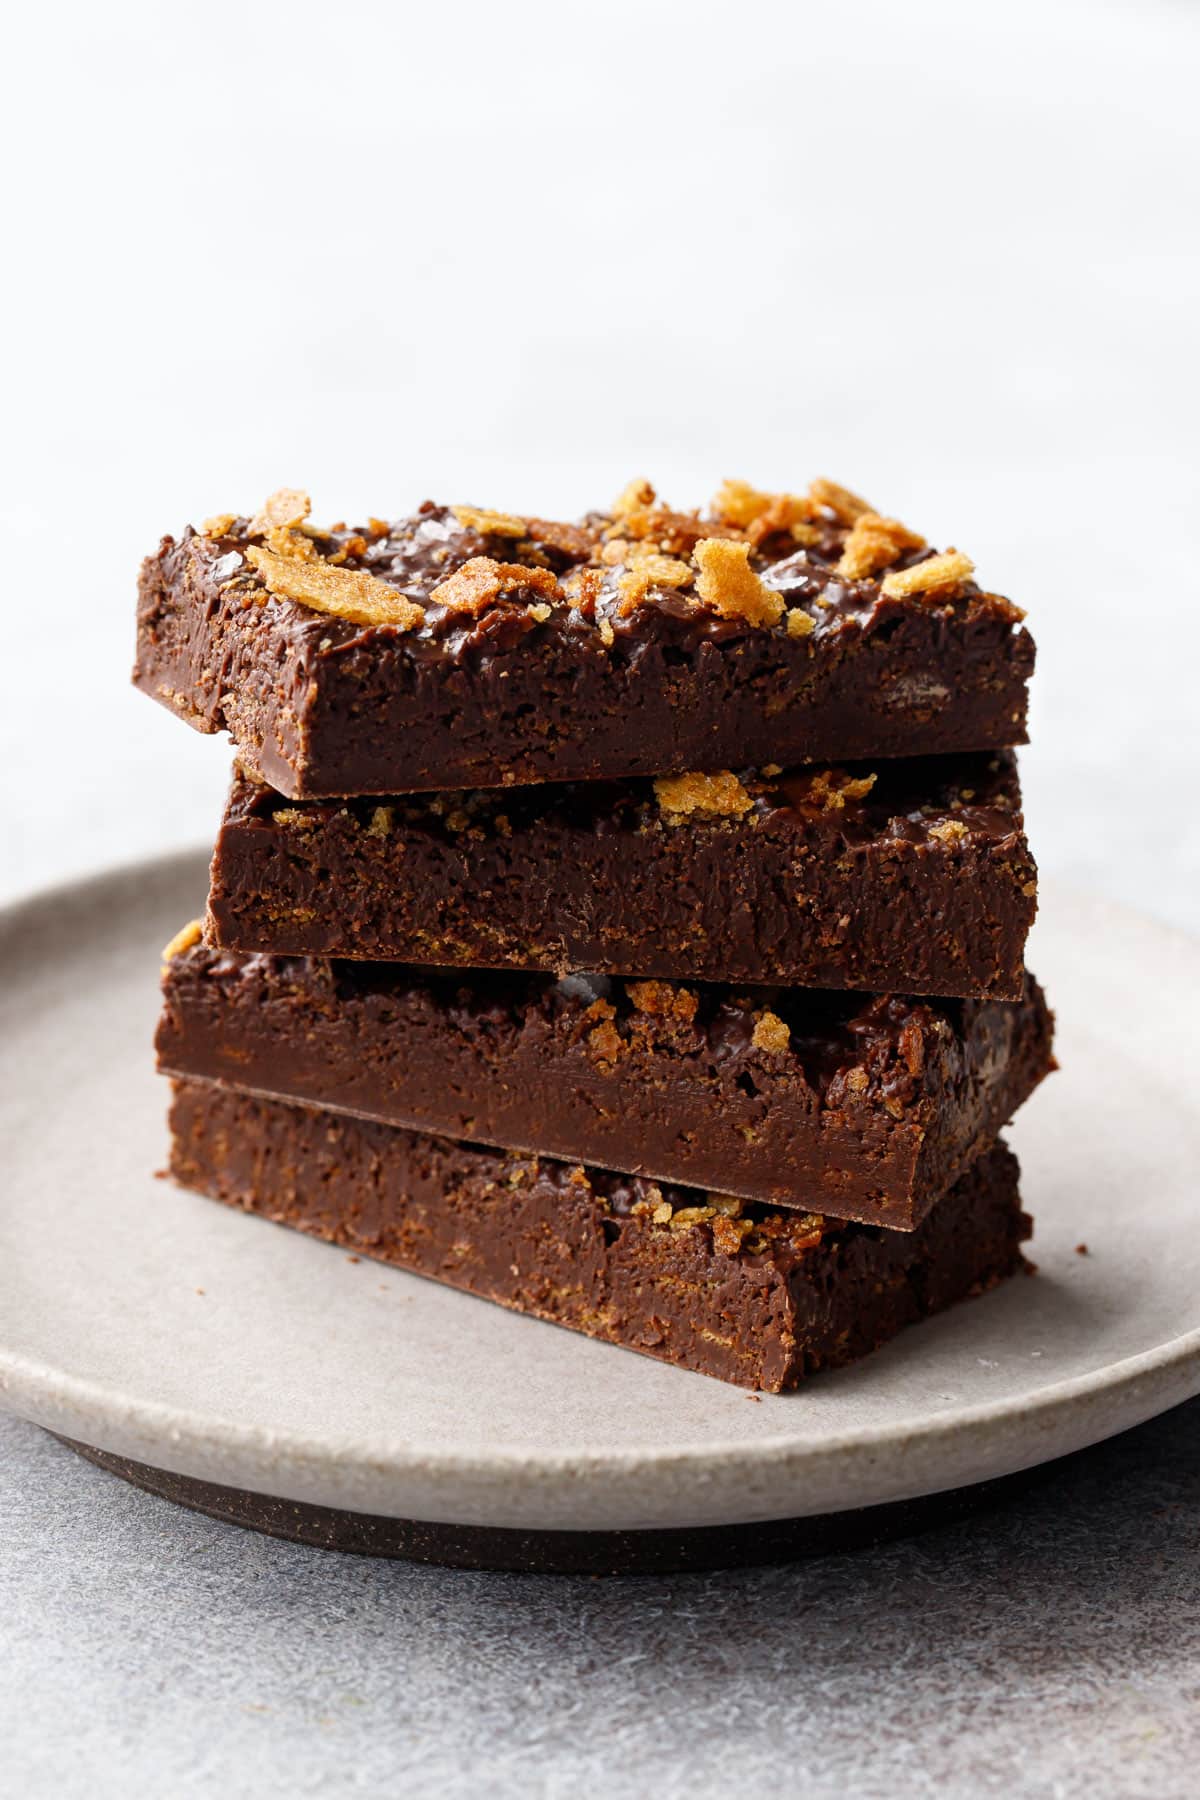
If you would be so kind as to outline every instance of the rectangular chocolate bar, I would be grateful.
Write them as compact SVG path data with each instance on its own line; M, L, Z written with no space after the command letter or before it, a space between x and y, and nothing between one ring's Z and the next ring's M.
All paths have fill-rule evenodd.
M1019 1207L1016 1160L1001 1143L986 1151L913 1233L903 1233L727 1200L591 1169L462 1145L392 1127L184 1081L174 1088L170 1172L184 1187L517 1310L721 1379L770 1391L791 1389L807 1374L863 1357L907 1325L1018 1270L1030 1223Z
M977 587L966 555L932 553L921 537L830 482L816 482L804 496L764 493L727 481L706 514L672 512L637 482L609 510L574 525L428 502L410 519L320 530L310 524L307 496L282 490L254 518L225 514L162 544L142 567L135 683L203 732L229 731L244 765L289 798L433 790L991 749L1025 742L1026 692L1035 652L1018 607Z
M986 1146L1052 1066L1052 1017L1032 976L1020 1002L932 1001L791 989L758 990L508 973L445 975L398 965L242 955L195 942L174 953L164 968L164 1008L156 1039L160 1070L458 1139L474 1140L852 1219L910 1231Z
M225 947L279 954L321 954L449 966L570 971L1011 999L1022 995L1024 944L1036 907L1036 870L1025 839L1014 758L1003 752L971 758L900 761L780 774L734 773L426 796L293 803L237 772L215 850L209 904L211 936Z

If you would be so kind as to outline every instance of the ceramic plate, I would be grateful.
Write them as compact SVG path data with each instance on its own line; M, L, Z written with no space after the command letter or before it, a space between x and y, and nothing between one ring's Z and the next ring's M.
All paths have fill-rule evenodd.
M508 1313L175 1190L153 1175L164 1159L166 1089L151 1071L160 946L203 905L205 860L193 855L139 866L43 896L0 915L0 1183L0 1399L11 1409L72 1438L173 1472L300 1501L395 1517L534 1529L678 1528L810 1515L901 1500L1010 1473L1094 1442L1200 1391L1200 1234L1195 1229L1200 1110L1194 1076L1200 1045L1200 945L1137 917L1049 891L1029 956L1059 1013L1061 1070L1022 1112L1010 1135L1021 1159L1039 1273L910 1330L875 1356L784 1397L758 1397Z

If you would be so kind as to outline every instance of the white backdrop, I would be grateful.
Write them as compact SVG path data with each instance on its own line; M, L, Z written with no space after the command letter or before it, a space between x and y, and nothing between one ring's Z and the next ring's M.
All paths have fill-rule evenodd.
M427 495L571 515L644 471L677 503L704 498L726 473L776 487L831 473L929 534L971 551L985 580L1026 604L1042 652L1026 781L1031 830L1044 869L1199 925L1197 451L1200 266L1200 12L1176 0L873 4L509 5L115 4L24 7L6 25L4 403L0 892L10 894L90 867L213 835L229 756L129 690L135 566L161 532L293 483L310 487L319 517L401 512Z

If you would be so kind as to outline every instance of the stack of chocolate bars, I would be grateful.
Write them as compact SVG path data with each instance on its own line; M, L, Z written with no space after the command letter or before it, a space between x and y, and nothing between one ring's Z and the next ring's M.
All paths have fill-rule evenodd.
M722 1379L774 1391L872 1350L905 1325L1013 1274L1030 1228L1000 1129L1052 1066L1051 1017L1022 954L1037 900L1012 746L1023 741L1034 648L1015 605L976 586L965 554L932 551L919 535L831 481L794 496L726 481L707 511L673 511L642 481L578 524L428 503L402 521L316 527L303 493L281 490L253 517L226 514L163 544L142 568L136 684L203 732L229 731L238 759L212 865L208 912L167 947L158 1058L173 1081L171 1174L187 1188L530 1314Z

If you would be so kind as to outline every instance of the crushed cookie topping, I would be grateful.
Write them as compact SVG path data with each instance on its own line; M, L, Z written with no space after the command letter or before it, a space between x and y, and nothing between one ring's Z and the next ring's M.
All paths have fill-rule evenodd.
M193 919L175 934L162 951L162 962L164 967L176 957L184 953L200 942L203 934L203 919Z
M264 548L250 544L244 553L271 593L300 603L312 609L364 625L391 625L404 632L422 623L425 609L369 573L337 567L319 558L312 561L280 556Z
M928 827L930 836L948 845L958 844L967 840L970 834L968 828L961 820L949 819Z
M617 609L620 616L626 617L643 602L652 586L665 586L677 589L690 585L695 577L695 570L685 562L636 545L632 550L625 571L618 579L619 604Z
M450 509L461 525L482 535L504 536L518 539L527 536L527 522L517 516L466 505L454 505Z
M751 1041L754 1048L770 1053L783 1053L790 1047L790 1030L783 1020L776 1014L768 1009L757 1015Z
M902 570L895 571L885 577L881 584L881 591L885 596L893 598L910 596L915 594L953 589L973 575L975 569L972 560L964 553L952 548Z
M625 1047L615 1024L616 1011L611 1002L601 999L592 1003L582 1015L584 1023L591 1025L586 1037L590 1051L601 1062L615 1063Z
M657 498L656 492L652 484L646 478L633 478L621 491L612 504L611 515L614 519L619 519L631 513L646 511L654 506Z
M699 1003L698 996L689 989L661 981L651 981L629 983L626 990L635 1010L652 1017L678 1021L683 1024L691 1024L695 1019Z
M565 578L562 584L562 591L569 605L590 617L594 616L595 604L603 591L604 577L598 569L585 567L573 569Z
M551 571L528 567L522 564L500 563L489 557L474 557L463 564L446 580L432 590L430 601L456 612L479 613L505 593L514 589L535 591L551 599L559 599L561 592L557 579Z
M826 811L843 810L848 802L865 798L874 786L878 777L873 773L862 777L852 778L837 770L821 770L810 777L806 799Z
M803 608L794 607L787 610L786 625L787 634L792 637L806 637L812 635L815 629L814 620Z
M712 523L700 518L698 512L679 512L663 508L636 509L625 514L609 528L608 537L647 542L651 548L670 556L690 556L699 541L712 535ZM619 560L626 560L627 550Z
M660 808L668 823L679 823L696 812L726 817L743 815L753 807L754 801L739 779L730 771L715 774L687 773L677 776L659 777L654 780L654 790Z
M290 529L301 527L308 519L311 512L311 500L304 490L281 488L268 497L263 506L250 523L249 536L266 535L273 529Z
M300 531L289 527L272 527L265 534L266 547L275 555L282 558L299 561L314 561L318 556L317 548L312 538ZM338 556L328 559L331 565L340 560L345 561L345 549Z
M712 516L722 523L732 524L744 529L749 526L770 507L776 496L755 488L750 484L740 480L727 478L722 483L711 503Z
M857 517L846 539L839 562L835 566L835 574L847 579L856 580L870 576L894 561L907 550L926 548L926 540L897 520L868 512Z
M875 509L868 502L844 487L825 478L819 478L810 483L809 496L814 505L832 513L839 523L852 526L861 515L873 513Z
M745 531L750 542L756 544L784 532L800 545L811 545L819 541L820 533L812 522L818 510L810 496L759 491L744 481L726 479L711 502L712 515L723 525L731 525Z
M725 617L740 617L755 625L774 625L784 612L784 601L779 594L765 585L749 566L750 544L729 539L710 537L696 543L694 555L700 573L695 588L701 600Z
M526 532L529 539L575 561L584 561L594 554L596 543L595 533L582 525L536 518L530 518L525 521Z
M200 535L211 538L217 538L227 535L235 522L237 515L230 513L224 513L209 517L203 522Z

